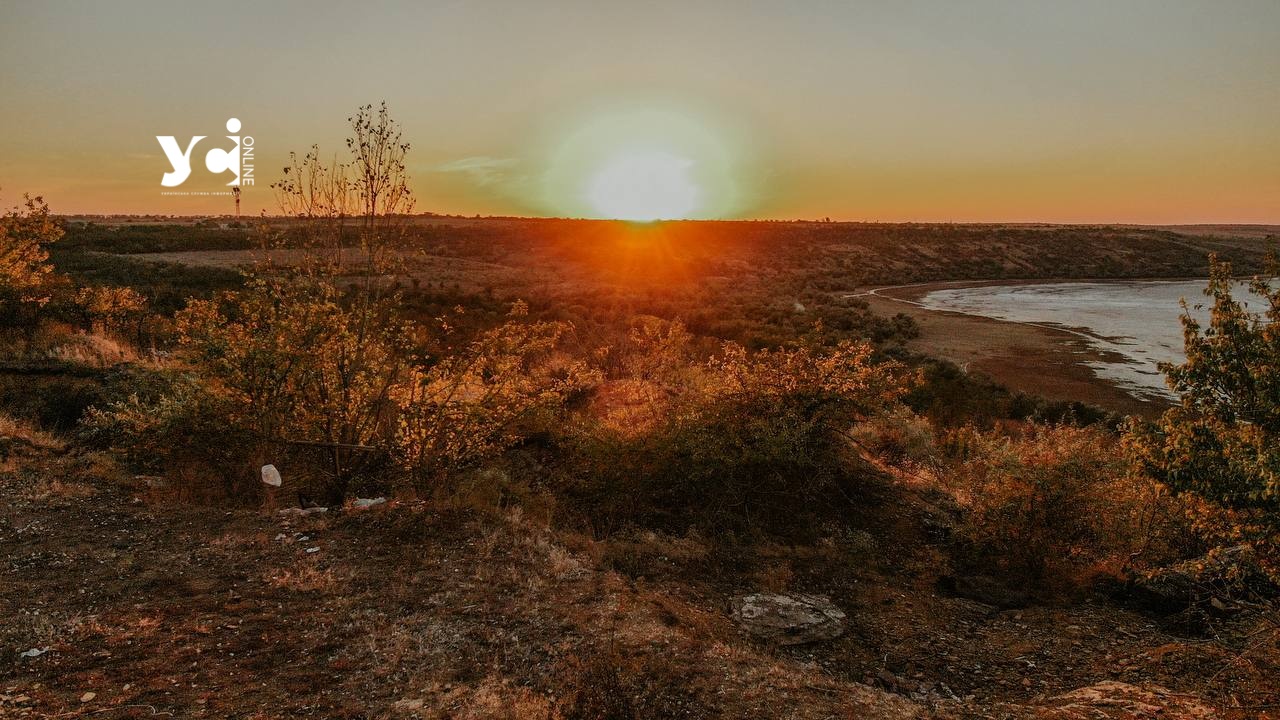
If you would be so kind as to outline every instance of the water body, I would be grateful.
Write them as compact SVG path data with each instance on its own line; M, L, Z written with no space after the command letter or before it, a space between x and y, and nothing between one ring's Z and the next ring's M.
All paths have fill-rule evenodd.
M1208 303L1203 293L1206 280L1172 281L1058 282L931 290L918 301L926 308L964 313L1067 330L1085 337L1094 348L1103 352L1105 359L1085 361L1097 374L1142 399L1172 399L1157 365L1161 362L1184 362L1180 300L1184 298L1193 305ZM1208 316L1207 308L1192 313L1203 320Z

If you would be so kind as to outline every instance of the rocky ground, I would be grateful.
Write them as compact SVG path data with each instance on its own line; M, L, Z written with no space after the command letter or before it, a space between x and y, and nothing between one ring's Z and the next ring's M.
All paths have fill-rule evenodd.
M550 530L515 510L474 510L404 501L307 515L186 505L119 474L102 457L68 454L53 440L22 441L0 470L0 717L421 718L711 718L1262 718L1280 701L1275 628L1261 611L1242 613L1196 637L1179 636L1159 620L1097 598L1008 609L938 591L938 555L928 544L917 497L889 482L878 503L901 511L835 550L757 545L732 558L696 537L672 538L640 533L606 542ZM863 546L865 561L851 562L849 544Z

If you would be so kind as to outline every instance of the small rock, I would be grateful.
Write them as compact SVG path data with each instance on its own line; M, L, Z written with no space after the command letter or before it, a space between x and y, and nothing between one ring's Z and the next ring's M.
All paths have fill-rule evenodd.
M318 547L308 547L310 548L306 548L305 552L309 554L311 554L319 552L320 548Z
M845 614L826 597L806 594L754 594L735 599L733 606L733 615L736 621L753 635L783 645L794 645L833 639L844 633Z
M353 507L359 509L365 509L374 506L383 504L387 502L386 497L370 498L363 498L354 500Z
M21 652L19 656L26 658L35 658L47 653L50 649L48 646L43 648L34 648Z
M402 699L393 703L393 708L402 711L414 711L421 710L425 704L423 699L415 698L413 699Z
M80 698L80 703L88 703L96 698L96 693L91 691L84 693Z
M282 487L282 478L276 467L272 464L268 464L261 467L261 478L263 483L269 486L278 487Z
M288 516L301 517L319 513L327 513L328 507L318 507L306 508L292 507L280 510L279 514L283 516Z
M168 484L165 478L161 476L134 475L135 482L136 481L142 482L147 487L153 489L162 489L167 488Z
M886 668L880 668L876 674L875 680L885 689L891 692L906 695L917 695L922 693L926 694L930 691L926 683L912 682L891 672Z

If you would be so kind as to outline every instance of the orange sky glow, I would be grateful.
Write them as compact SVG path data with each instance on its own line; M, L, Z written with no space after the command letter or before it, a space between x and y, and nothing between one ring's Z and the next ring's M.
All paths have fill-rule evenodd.
M341 4L220 2L194 5L157 2L84 3L57 1L6 5L0 29L0 70L6 109L0 116L0 205L12 206L24 192L44 195L58 213L227 214L233 209L225 178L205 169L205 151L227 145L226 121L237 117L255 144L255 185L242 188L244 213L276 212L270 187L293 150L342 151L346 118L361 104L386 100L413 147L408 158L419 212L658 219L669 217L974 222L1280 223L1280 2L1243 0L1227 3L1151 0L1044 3L978 1L970 3L682 2L408 3ZM192 154L192 176L178 188L161 187L161 176L172 169L156 136L174 136L181 147L194 135L207 135Z

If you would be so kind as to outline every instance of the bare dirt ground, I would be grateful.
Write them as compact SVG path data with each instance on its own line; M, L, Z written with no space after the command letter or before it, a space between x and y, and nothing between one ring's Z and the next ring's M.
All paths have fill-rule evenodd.
M493 518L417 504L291 519L249 510L219 510L143 500L146 490L120 488L59 463L40 470L65 478L53 485L27 468L4 474L0 542L6 559L0 597L5 623L0 639L0 716L29 717L547 717L584 668L615 654L652 671L657 686L647 696L660 716L706 717L724 712L733 717L768 716L768 708L789 707L793 717L825 717L840 707L874 707L878 718L913 715L911 702L870 688L814 676L804 665L713 637L733 634L721 617L690 609L711 631L694 633L665 617L651 595L562 545L515 514Z
M1154 620L1103 601L1083 599L1008 610L938 593L939 552L927 542L923 495L891 478L870 502L862 557L815 547L759 546L746 551L736 563L714 558L705 540L641 534L608 542L554 532L513 510L480 512L413 501L292 518L253 509L196 507L159 496L142 481L119 480L101 457L64 454L56 447L25 451L0 472L0 618L0 717L423 718L547 718L600 716L601 699L627 697L627 717L744 718L1087 718L1266 717L1265 703L1280 700L1274 636L1259 635L1246 618L1216 629L1220 637L1178 637ZM828 594L849 617L846 633L831 643L779 648L750 639L728 617L733 595L779 587Z

